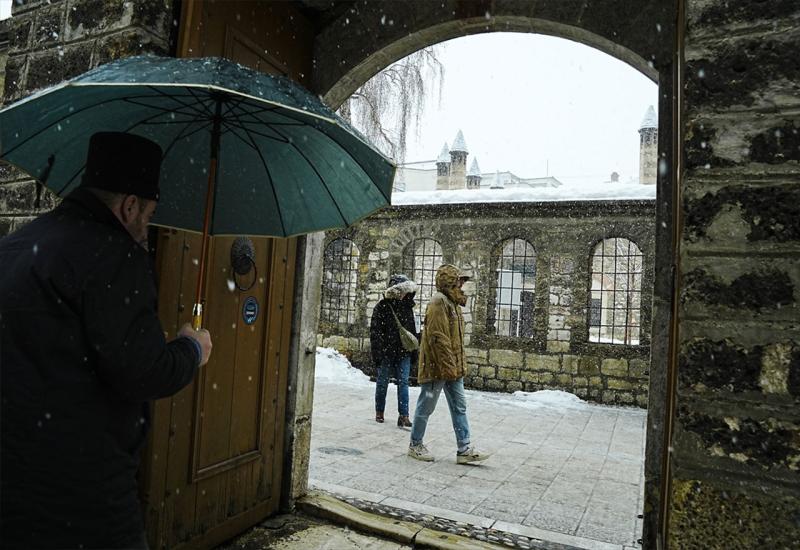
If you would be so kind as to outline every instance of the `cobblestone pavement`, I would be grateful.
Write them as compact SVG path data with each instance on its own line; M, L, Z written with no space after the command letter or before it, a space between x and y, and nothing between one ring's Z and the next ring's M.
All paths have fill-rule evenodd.
M315 390L309 484L315 488L360 501L445 519L480 528L578 548L605 549L637 548L641 532L644 450L646 411L579 403L575 406L534 406L520 403L511 395L468 391L468 410L473 442L480 449L494 453L490 459L476 466L455 465L455 441L444 396L430 420L425 442L437 461L423 464L406 456L410 430L395 426L396 393L393 384L389 390L385 425L374 422L374 385L317 379ZM419 388L411 388L412 416Z

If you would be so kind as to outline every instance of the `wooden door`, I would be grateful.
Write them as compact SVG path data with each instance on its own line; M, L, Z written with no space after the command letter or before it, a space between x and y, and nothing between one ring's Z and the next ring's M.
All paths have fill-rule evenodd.
M296 239L254 238L256 273L238 277L239 285L245 287L255 278L252 288L241 292L233 280L230 264L231 237L213 238L209 259L205 326L210 330L214 344L211 361L202 369L193 383L171 398L158 401L154 404L153 426L144 464L142 486L150 548L207 548L229 538L277 510L280 498L284 422L296 247ZM183 323L189 322L197 277L200 235L161 229L158 242L159 308L167 338L172 338ZM253 300L259 311L253 321ZM244 305L249 299L250 305L245 316Z

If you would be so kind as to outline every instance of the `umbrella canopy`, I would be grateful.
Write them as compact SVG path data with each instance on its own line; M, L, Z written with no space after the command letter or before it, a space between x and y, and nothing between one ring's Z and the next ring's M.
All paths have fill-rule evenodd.
M0 158L26 171L62 197L80 184L91 134L101 131L122 131L140 135L159 143L164 153L161 174L161 197L153 224L194 231L204 231L204 216L208 210L212 215L206 231L212 235L290 236L349 225L389 203L395 166L313 95L289 79L263 74L220 58L184 59L139 56L116 61L38 93L0 111ZM216 157L214 184L209 186L210 159Z

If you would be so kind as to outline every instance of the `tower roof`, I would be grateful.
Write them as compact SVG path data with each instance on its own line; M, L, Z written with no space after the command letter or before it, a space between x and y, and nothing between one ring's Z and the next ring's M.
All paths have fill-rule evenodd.
M459 129L452 147L451 151L468 152L468 150L462 131Z
M448 163L451 161L449 153L450 151L448 144L445 142L437 159L437 163Z
M651 104L647 110L642 121L640 126L640 130L647 128L658 128L658 118L654 108Z
M469 176L475 176L480 177L481 175L480 169L477 160L477 158L473 158L472 162L468 171L466 175Z

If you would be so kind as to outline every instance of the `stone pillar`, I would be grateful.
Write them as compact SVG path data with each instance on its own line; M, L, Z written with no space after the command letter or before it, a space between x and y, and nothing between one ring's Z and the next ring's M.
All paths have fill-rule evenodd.
M671 509L668 548L796 548L800 513L800 338L797 321L800 316L800 274L796 255L800 244L800 121L797 84L800 4L715 0L687 0L685 51L683 174L683 219L677 280L681 282L679 311L677 425L673 436Z
M572 326L570 319L570 311L573 300L571 285L575 269L575 262L568 256L553 253L550 260L549 297L548 318L547 351L553 353L569 352Z
M467 185L466 176L466 163L467 153L463 151L450 151L451 158L449 182L449 189L466 189Z

